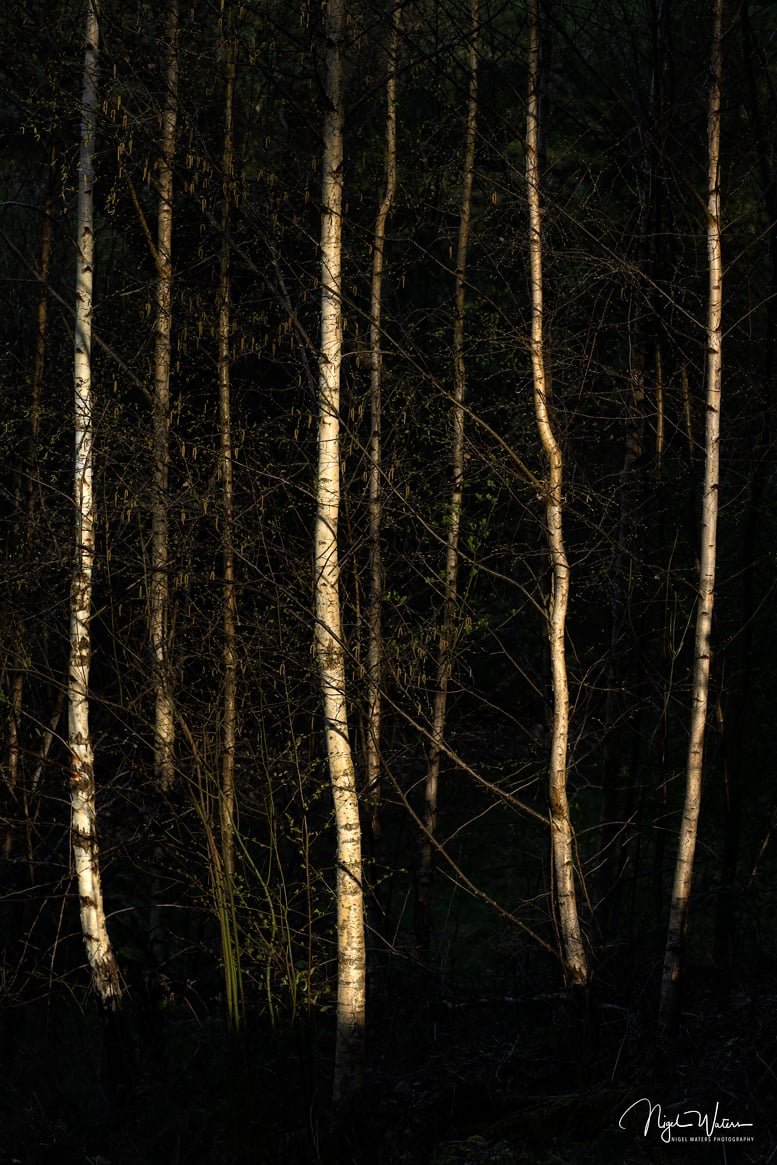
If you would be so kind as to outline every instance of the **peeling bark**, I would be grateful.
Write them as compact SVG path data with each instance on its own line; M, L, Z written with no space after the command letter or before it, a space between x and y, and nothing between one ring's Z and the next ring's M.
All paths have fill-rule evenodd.
M70 653L68 674L71 826L71 843L79 896L81 925L94 987L106 1011L119 1009L122 993L119 971L108 934L103 903L96 824L96 796L93 753L89 725L90 620L95 539L95 509L93 491L93 404L91 374L92 295L94 251L93 208L94 160L96 130L99 33L97 5L89 0L86 25L78 199L78 238L74 362L75 414L75 554L70 597Z

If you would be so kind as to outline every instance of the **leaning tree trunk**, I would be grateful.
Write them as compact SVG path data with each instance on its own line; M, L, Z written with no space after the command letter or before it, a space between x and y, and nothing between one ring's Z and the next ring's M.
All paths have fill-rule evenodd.
M691 714L685 800L680 829L661 990L660 1023L665 1030L671 1029L677 1019L698 825L701 805L704 739L707 715L717 548L717 526L719 502L719 459L722 376L722 296L723 274L721 246L719 169L722 66L722 0L715 0L711 57L711 80L708 123L708 172L707 237L709 280L707 331L705 470L702 505L701 545Z
M68 684L69 708L69 746L71 757L71 840L79 895L81 924L94 987L105 1010L112 1011L119 1007L122 993L118 967L108 934L103 904L96 825L96 797L93 754L89 724L90 622L95 541L95 509L93 491L93 405L91 373L92 300L94 240L93 211L94 160L97 108L97 81L99 30L96 4L89 0L87 10L83 86L78 198L75 332L74 357L75 423L75 552L70 601L70 650Z
M315 646L321 677L328 763L334 804L337 845L337 935L338 955L337 1034L334 1091L335 1106L342 1107L349 1103L360 1089L363 1075L366 969L360 818L354 768L347 724L344 645L340 603L337 531L340 502L340 376L342 353L342 303L341 298L344 92L343 42L346 19L344 0L329 0L326 25L326 109L324 124L321 225L321 345L319 363L317 506L314 540Z
M162 121L162 147L158 173L159 207L158 218L156 304L156 330L153 408L153 445L152 554L150 588L150 637L153 660L153 681L155 702L154 753L155 775L162 790L170 791L174 780L174 746L175 730L171 683L170 655L168 502L172 296L173 169L176 133L178 74L178 0L170 0L167 25L167 59L166 84Z
M455 276L453 355L452 480L449 507L442 625L439 639L435 695L433 707L431 739L425 784L425 817L418 888L417 935L422 950L428 946L431 933L431 892L437 825L439 778L446 719L448 689L453 668L458 598L459 543L464 482L464 405L466 373L464 356L466 273L471 217L475 159L478 97L478 49L479 17L478 0L472 0L469 63L469 84L463 177Z
M563 457L550 416L550 383L545 363L543 327L543 276L539 164L538 159L540 74L538 0L529 0L529 61L526 162L531 280L531 332L530 341L535 411L541 443L548 463L545 491L547 536L552 575L548 620L548 632L553 690L553 722L550 746L549 799L552 860L562 960L567 980L574 987L586 986L589 978L588 964L579 921L575 883L574 839L567 794L569 699L565 639L566 621L570 584L570 574L563 536Z

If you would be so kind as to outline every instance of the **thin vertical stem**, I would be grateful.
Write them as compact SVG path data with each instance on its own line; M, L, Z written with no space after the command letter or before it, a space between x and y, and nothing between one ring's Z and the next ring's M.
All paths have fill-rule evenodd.
M709 692L712 621L715 593L719 496L719 459L722 382L722 299L723 277L720 214L720 132L722 69L722 0L714 0L708 132L707 244L709 278L707 334L705 469L702 504L701 543L691 716L684 805L679 837L661 990L660 1023L666 1031L673 1026L679 1010L680 990L702 792L703 756Z
M89 679L91 656L90 622L95 541L95 511L93 489L93 405L91 371L92 310L94 246L94 218L93 201L95 141L96 137L99 30L97 6L92 0L87 5L78 196L78 238L74 358L75 422L75 553L70 606L69 711L69 745L71 757L71 841L79 894L81 925L95 989L106 1010L117 1010L122 997L118 968L107 931L102 894L96 826L96 797L93 752L89 724Z
M574 839L567 796L569 701L565 638L570 585L570 574L563 533L563 455L554 431L549 408L550 386L544 355L543 279L540 182L538 158L540 65L538 0L529 0L529 64L526 161L531 279L531 326L530 343L536 420L542 447L548 463L545 505L548 545L552 571L552 586L549 604L548 628L553 694L553 722L550 746L549 779L549 800L552 859L563 962L568 981L575 987L588 984L589 970L579 922L574 870Z
M326 24L326 108L324 123L321 231L321 346L319 361L319 393L318 456L314 545L315 645L321 677L327 751L334 806L337 843L337 928L338 950L337 1031L335 1060L334 1103L338 1108L347 1105L360 1090L363 1077L366 971L360 818L354 767L347 722L344 646L339 584L340 574L337 537L340 502L340 375L342 356L342 238L344 90L343 43L346 24L346 0L329 0Z
M389 49L386 100L386 185L376 218L373 242L370 324L370 395L371 399L369 457L369 597L367 613L368 652L367 671L368 693L366 755L367 785L373 836L376 842L380 832L381 777L380 772L381 720L381 688L383 655L382 628L383 569L381 547L382 505L382 288L387 219L395 196L396 184L397 111L396 102L396 76L401 8L397 2L394 7Z
M159 204L157 250L158 276L156 286L156 327L153 420L153 451L152 556L150 588L150 635L153 658L155 702L154 758L156 777L162 789L169 790L174 782L174 749L175 727L171 687L169 627L169 543L168 510L170 397L172 305L173 168L176 133L178 94L178 0L170 0L167 24L167 63L165 98L162 119L162 147L158 170Z
M452 478L449 506L444 584L444 602L438 649L436 684L432 716L432 733L425 784L425 815L418 892L417 934L422 947L428 944L431 931L431 893L437 826L440 769L446 720L448 688L453 669L458 601L459 544L464 482L464 460L466 368L464 355L466 275L472 208L472 192L474 180L478 101L479 21L478 0L471 0L471 21L469 55L469 82L462 189L455 276L453 350L453 406L451 450Z
M234 196L234 140L233 111L236 66L231 7L227 1L224 13L224 48L226 59L226 72L223 165L224 196L222 214L222 238L219 273L218 364L220 442L219 466L222 492L222 547L223 569L224 696L222 740L221 806L221 834L224 875L231 882L235 869L235 781L234 777L237 703L237 655L236 642L237 608L233 535L234 514L230 374L231 357L230 348L230 250L228 237L231 201Z

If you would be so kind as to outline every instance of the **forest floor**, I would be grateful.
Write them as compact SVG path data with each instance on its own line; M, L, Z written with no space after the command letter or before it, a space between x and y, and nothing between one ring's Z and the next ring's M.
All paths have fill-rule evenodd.
M447 983L409 966L392 968L383 998L378 981L369 1033L368 1084L356 1110L335 1124L328 1103L333 1046L332 1015L273 1031L256 1027L237 1041L185 997L169 999L164 1009L128 1011L119 1030L105 1036L93 1016L54 996L2 1013L4 1069L0 1089L0 1165L401 1165L559 1165L777 1161L777 999L770 977L722 984L699 972L690 981L679 1031L672 1043L657 1041L648 1011L634 1002L594 997L587 1008L573 1008L564 992L550 990L496 997ZM714 1120L742 1125L706 1132Z

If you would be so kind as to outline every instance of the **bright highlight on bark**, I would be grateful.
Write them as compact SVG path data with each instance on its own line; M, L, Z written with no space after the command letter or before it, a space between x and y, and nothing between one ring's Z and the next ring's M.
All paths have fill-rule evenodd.
M680 987L702 793L704 739L708 704L712 621L715 593L719 483L720 420L722 385L722 309L723 275L720 214L720 129L722 70L722 0L714 0L714 13L711 58L711 80L708 122L708 172L707 233L709 282L707 328L705 471L702 504L702 521L692 700L685 797L679 837L661 990L660 1021L664 1029L670 1029L676 1020L680 1002Z
M317 506L314 541L315 644L321 677L328 763L334 803L337 846L337 939L338 949L337 1038L334 1087L335 1105L346 1105L361 1088L363 1071L366 970L360 819L353 761L348 732L345 687L345 663L340 602L337 531L340 501L340 374L342 354L342 275L343 131L344 120L343 43L346 21L345 0L329 0L326 28L326 107L324 131L321 225L321 346L319 364Z
M94 759L89 724L89 680L91 656L90 622L95 541L95 508L93 490L93 404L91 374L92 304L94 248L93 199L99 40L98 10L92 0L87 5L79 167L74 364L75 411L75 551L70 600L70 651L68 681L71 814L71 842L79 896L81 925L94 987L104 1008L115 1011L120 1004L122 992L118 967L108 934L103 904L96 825Z
M540 66L538 0L531 0L529 7L529 70L526 149L526 167L531 275L531 333L530 342L536 419L542 446L548 465L545 493L547 540L552 572L548 619L548 630L553 692L553 721L550 745L549 796L552 864L562 959L567 980L573 987L586 985L590 976L580 927L575 884L574 839L567 794L569 703L565 637L570 584L570 574L563 536L563 455L555 434L550 414L550 382L545 363L543 325L543 277L539 162L538 158Z

